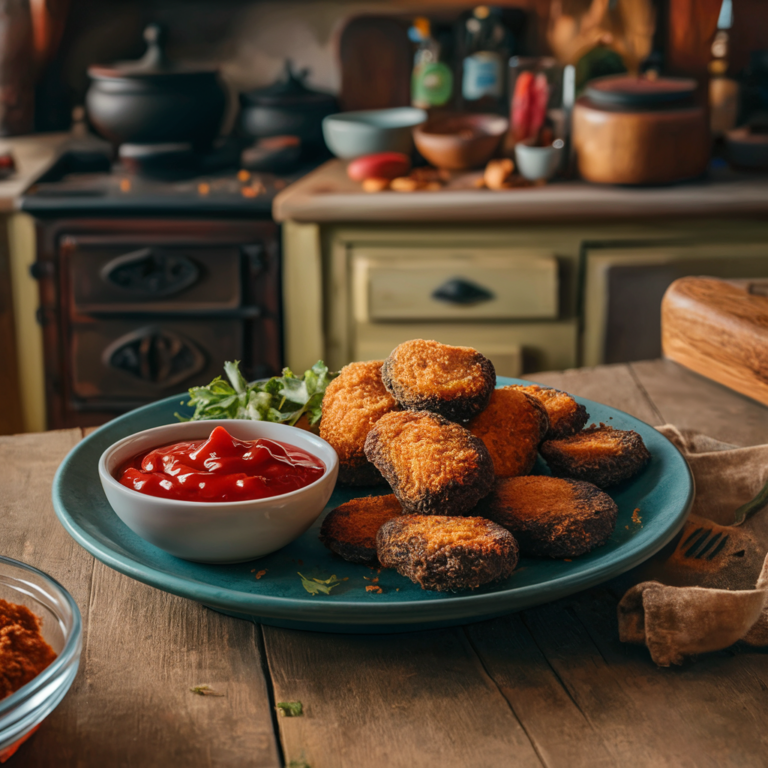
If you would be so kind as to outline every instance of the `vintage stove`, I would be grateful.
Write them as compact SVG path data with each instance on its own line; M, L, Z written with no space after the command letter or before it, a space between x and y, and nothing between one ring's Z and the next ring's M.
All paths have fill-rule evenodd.
M133 407L203 384L220 374L225 360L238 359L247 378L271 376L282 367L279 231L270 216L274 194L301 174L252 173L239 167L237 154L227 145L201 157L182 148L125 148L115 161L109 148L97 141L77 140L23 196L20 207L36 219L37 259L31 270L41 286L38 318L43 328L48 428L97 425Z

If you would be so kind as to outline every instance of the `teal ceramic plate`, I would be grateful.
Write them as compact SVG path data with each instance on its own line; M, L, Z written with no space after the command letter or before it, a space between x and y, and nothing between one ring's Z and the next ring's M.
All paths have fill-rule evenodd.
M643 562L670 541L683 525L693 499L693 481L683 457L670 442L650 426L622 412L591 401L579 399L590 412L590 421L639 432L653 457L650 463L633 479L609 491L619 507L618 527L608 544L587 555L571 560L522 559L516 572L505 581L467 593L448 594L425 591L394 571L382 570L379 574L363 565L350 564L332 555L317 539L322 516L306 534L278 552L250 563L222 566L203 565L180 560L152 546L131 532L115 515L104 496L97 474L98 457L108 446L129 434L175 421L174 411L183 411L180 395L146 406L111 421L79 443L61 464L53 483L53 502L57 515L70 535L94 556L117 571L162 590L200 602L219 611L276 625L335 632L401 631L476 621L554 600L612 578ZM347 579L329 595L312 596L304 589L298 571L308 577ZM328 506L328 510L362 493L337 487ZM377 575L381 593L365 591ZM539 460L534 473L547 474L546 465ZM498 386L527 382L499 378ZM633 510L639 509L640 523L632 522Z

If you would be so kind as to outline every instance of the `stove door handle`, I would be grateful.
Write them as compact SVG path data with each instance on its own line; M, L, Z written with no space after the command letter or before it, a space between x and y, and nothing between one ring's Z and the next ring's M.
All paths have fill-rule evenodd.
M137 298L156 299L178 294L198 281L201 275L200 267L190 258L181 254L144 247L116 257L103 266L100 272L101 279L109 285L116 287Z

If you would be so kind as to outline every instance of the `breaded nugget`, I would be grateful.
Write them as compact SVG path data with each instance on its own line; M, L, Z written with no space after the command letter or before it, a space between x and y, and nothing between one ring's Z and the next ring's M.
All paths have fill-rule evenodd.
M376 562L376 535L380 527L386 522L402 514L402 508L393 493L382 496L371 496L352 500L341 505L330 512L325 518L322 524L319 536L324 545L347 561L357 563L369 563Z
M589 415L585 407L577 402L572 396L565 392L553 388L541 387L537 385L523 386L517 384L514 388L533 396L542 403L547 412L549 419L549 427L545 439L557 439L569 436L578 432L583 429L589 419Z
M424 514L460 515L468 511L491 490L494 480L493 461L483 442L463 427L436 414L424 411L402 411L385 414L371 429L365 442L365 454L374 463L389 484L406 512Z
M492 457L496 477L512 477L529 474L537 457L539 443L543 440L548 427L548 419L546 411L539 401L514 387L505 387L494 390L487 408L466 425L471 433L482 440Z
M510 531L518 541L522 554L559 558L578 556L605 544L610 538L615 528L618 509L611 497L590 483L544 476L529 476L498 480L492 493L481 502L476 511Z
M481 517L464 517L405 515L385 523L377 533L377 549L379 561L383 566L396 569L400 574L421 585L423 589L446 591L473 589L490 582L509 577L518 563L518 546L513 536L501 526Z
M382 366L382 378L387 388L403 408L432 411L454 421L463 421L471 418L487 406L497 380L492 362L472 348L448 346L435 341L417 339L400 344L392 352Z
M341 484L356 486L380 485L384 482L379 471L367 460L364 450L365 439L369 431L382 415L399 409L397 403L384 386L381 379L382 361L351 363L343 368L338 376L329 384L323 397L320 436L332 445L339 457L339 480Z
M617 430L600 423L600 426L593 426L575 435L563 439L546 441L540 447L540 452L547 462L553 475L587 481L603 489L615 485L635 475L651 458L639 434L631 430Z

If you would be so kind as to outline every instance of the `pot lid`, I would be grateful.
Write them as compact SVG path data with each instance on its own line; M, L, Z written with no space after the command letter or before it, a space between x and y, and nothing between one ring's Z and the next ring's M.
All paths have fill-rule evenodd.
M294 73L291 60L286 60L284 71L280 79L268 87L253 90L239 95L242 105L265 106L318 106L322 105L335 106L336 100L332 94L313 90L307 87L304 82L309 73L307 68Z
M143 36L147 44L147 49L144 55L138 60L126 62L120 62L110 65L96 65L89 67L88 74L93 78L111 79L128 77L135 78L147 78L161 76L183 77L208 76L215 73L214 69L193 68L180 65L169 61L164 49L166 37L164 28L157 24L150 24L144 29Z
M632 107L654 106L677 102L690 98L694 93L697 85L695 80L683 78L661 78L652 79L641 76L614 75L591 80L586 87L586 95L594 103L601 106Z

